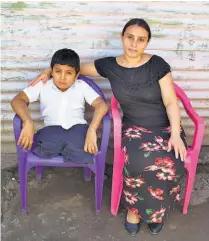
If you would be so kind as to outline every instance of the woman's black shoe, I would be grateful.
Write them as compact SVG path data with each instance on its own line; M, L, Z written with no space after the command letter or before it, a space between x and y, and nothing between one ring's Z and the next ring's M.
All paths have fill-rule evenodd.
M148 224L148 228L151 233L153 234L157 234L162 230L163 226L163 222L159 223L152 223Z
M125 228L131 236L134 236L139 232L140 228L140 223L134 223L136 224L132 223L130 223L126 220L128 219L126 217L125 224Z

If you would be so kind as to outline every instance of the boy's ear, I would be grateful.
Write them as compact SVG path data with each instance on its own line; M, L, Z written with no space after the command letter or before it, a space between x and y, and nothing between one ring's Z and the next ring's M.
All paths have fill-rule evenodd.
M75 80L77 80L80 74L80 70L75 77Z

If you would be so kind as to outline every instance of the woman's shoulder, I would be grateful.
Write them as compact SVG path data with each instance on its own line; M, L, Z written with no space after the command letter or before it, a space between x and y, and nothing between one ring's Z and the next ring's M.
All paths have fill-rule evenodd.
M96 59L94 62L95 67L99 75L105 78L107 78L108 72L109 69L112 68L113 64L115 61L115 57L102 57L104 58Z
M162 63L167 64L168 64L166 60L162 57L158 55L154 55L156 54L152 55L152 57L153 63L158 64L164 64Z
M168 73L171 72L171 68L169 64L167 63L165 59L160 56L156 55L153 55L152 64L152 73L153 79L156 79L158 81L162 78Z
M106 57L104 57L96 59L95 61L97 61L105 63L109 63L114 61L116 57L110 56Z

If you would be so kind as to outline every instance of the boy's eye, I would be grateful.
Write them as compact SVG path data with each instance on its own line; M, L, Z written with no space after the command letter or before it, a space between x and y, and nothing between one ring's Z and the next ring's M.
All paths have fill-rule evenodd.
M54 71L57 73L58 73L61 71L59 70Z
M130 39L134 38L132 36L128 36L129 40Z
M71 72L67 72L67 74L71 75L72 73Z

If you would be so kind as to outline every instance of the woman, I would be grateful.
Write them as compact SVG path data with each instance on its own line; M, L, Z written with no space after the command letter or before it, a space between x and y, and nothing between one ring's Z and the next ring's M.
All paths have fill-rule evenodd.
M131 235L135 235L139 230L141 221L146 222L151 233L155 234L160 232L163 226L163 217L171 211L175 203L179 200L180 186L180 181L184 173L184 163L182 162L186 156L186 143L184 137L184 133L180 125L180 113L177 98L174 90L170 67L168 63L160 57L156 55L152 55L144 52L151 38L151 32L148 24L142 19L132 19L124 26L121 37L124 52L121 56L98 59L93 63L86 63L81 65L81 74L89 76L101 76L107 78L110 82L113 93L116 98L119 102L123 112L123 135L122 139L123 149L125 156L124 179L124 187L121 201L127 210L127 214L125 224L125 228ZM49 68L30 83L33 84L41 80L46 81L50 76L51 70Z

